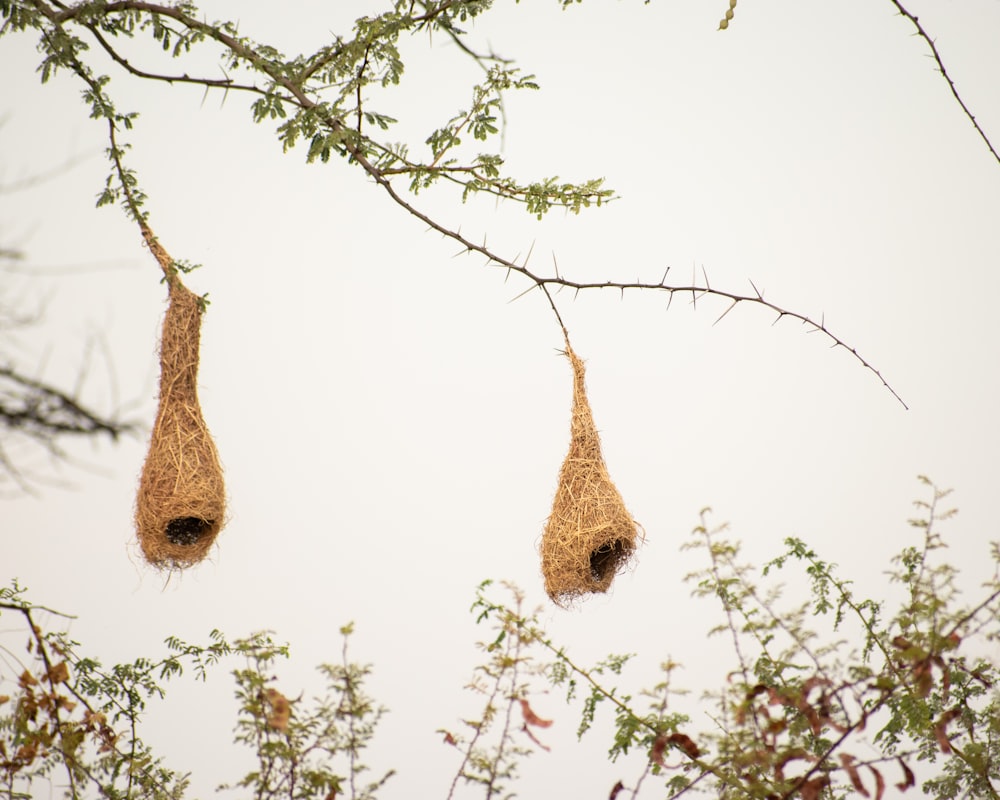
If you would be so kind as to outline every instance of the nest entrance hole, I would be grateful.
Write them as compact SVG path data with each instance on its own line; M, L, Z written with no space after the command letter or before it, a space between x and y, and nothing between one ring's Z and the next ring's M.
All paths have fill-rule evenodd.
M172 544L184 546L188 546L196 543L206 531L212 527L213 522L196 517L181 517L170 520L167 524L165 531L165 536Z
M616 572L621 561L627 557L626 543L622 539L617 539L612 542L606 543L591 551L589 558L591 577L595 583L602 583Z

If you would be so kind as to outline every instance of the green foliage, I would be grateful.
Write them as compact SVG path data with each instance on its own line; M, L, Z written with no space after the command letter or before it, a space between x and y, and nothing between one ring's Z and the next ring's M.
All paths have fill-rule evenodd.
M392 775L391 771L373 781L365 782L361 779L368 770L361 759L385 710L364 692L364 683L371 670L369 666L352 663L348 658L348 639L353 627L349 625L340 629L344 639L341 663L321 665L319 669L327 685L327 693L306 705L302 698L290 699L273 686L274 665L278 658L288 658L287 647L276 646L270 637L263 635L237 642L236 647L246 660L246 666L235 671L236 695L240 705L234 740L253 749L257 757L257 766L233 786L223 785L219 789L251 789L255 798L288 798L292 800L333 797L347 792L353 800L374 800L378 790Z
M634 782L633 797L648 776L661 779L668 798L695 789L719 798L824 798L861 796L881 798L890 782L901 792L916 786L918 774L927 776L920 789L930 798L997 797L1000 783L1000 665L982 655L980 642L1000 639L1000 574L986 583L986 596L973 606L961 605L954 567L932 560L945 547L937 526L954 514L939 507L946 494L922 477L933 496L917 503L923 514L911 522L923 535L919 546L905 548L895 561L891 579L904 587L904 600L890 617L886 598L859 598L851 582L798 538L786 539L786 550L759 570L739 561L739 544L724 538L725 526L710 528L706 510L689 546L706 554L706 567L688 576L694 596L720 604L724 620L709 632L729 638L735 662L724 687L704 694L708 726L696 732L689 717L669 711L674 661L663 664L664 680L638 695L650 698L650 710L643 712L614 684L632 657L615 655L588 668L577 664L515 607L477 600L479 618L510 619L504 641L517 632L548 650L552 660L544 673L552 685L564 688L567 702L579 704L579 736L594 728L600 704L612 705L614 718L609 757L612 761L636 748L648 753L648 763ZM786 607L781 584L759 584L794 565L808 586L808 601ZM1000 545L990 549L996 569L1000 571ZM666 759L673 750L681 759Z
M0 610L21 615L29 635L23 658L7 650L7 665L16 665L17 674L4 674L0 687L14 695L0 694L0 786L6 798L36 797L36 784L59 784L68 796L76 798L97 794L109 798L181 798L188 782L187 775L167 769L140 738L139 727L148 702L165 696L165 684L190 669L196 678L204 681L210 668L231 652L231 647L216 630L207 646L189 645L173 637L167 640L167 654L156 659L141 658L105 669L99 660L80 655L77 644L60 631L43 631L34 618L38 612L51 613L24 600L24 589L16 584L0 591Z
M651 689L622 689L636 656L613 654L587 667L543 631L537 611L526 611L523 592L505 583L499 599L490 581L480 584L470 611L489 634L479 643L480 661L467 688L483 702L478 714L438 733L457 751L457 765L447 798L461 787L477 789L487 798L512 798L523 758L548 749L545 739L552 720L539 716L531 701L556 687L578 716L578 738L609 725L608 759L643 753L639 772L627 788L635 798L647 780L660 786L653 793L670 799L694 790L719 798L801 798L882 797L890 784L934 798L997 797L1000 778L1000 666L982 645L1000 640L1000 544L990 546L995 570L978 602L964 602L954 567L939 559L946 547L938 527L955 513L940 506L948 494L922 478L931 493L912 524L921 538L893 559L890 577L903 599L860 598L853 584L799 538L787 538L784 551L759 570L741 561L739 544L725 538L725 526L711 527L705 510L688 547L704 554L706 566L688 576L694 598L719 604L724 621L712 630L730 641L733 661L722 686L704 694L697 719L672 708L683 692L673 687L677 663L668 659ZM384 710L364 690L371 669L348 659L350 624L340 629L345 641L339 662L320 666L327 693L310 701L279 691L275 671L289 650L264 633L230 643L216 630L204 646L167 638L165 655L104 668L58 630L44 631L34 617L52 612L28 602L17 583L0 591L0 612L21 617L29 635L24 658L7 649L0 678L0 790L8 799L34 797L46 782L74 798L181 798L187 785L186 774L165 766L140 739L141 722L149 700L164 698L167 682L188 672L201 681L225 658L242 659L234 673L239 710L233 739L255 752L256 766L231 787L261 798L374 798L393 772L371 779L363 760ZM807 586L805 602L785 604L779 573Z
M446 742L460 753L460 761L448 793L449 800L453 797L460 783L481 787L486 798L514 796L508 786L517 780L519 762L537 747L546 749L531 728L546 728L552 723L537 716L530 706L529 699L546 667L535 658L540 646L537 611L525 614L523 593L515 587L505 584L512 598L512 605L499 604L487 598L486 591L492 582L486 580L478 587L476 599L471 609L478 623L489 622L493 632L488 640L477 645L484 656L467 688L485 701L481 713L473 719L462 719L459 730L439 729Z
M248 93L253 122L275 124L278 141L286 152L305 142L306 162L327 163L335 154L360 167L385 188L400 175L415 194L444 179L461 187L463 199L482 192L520 203L539 219L554 206L574 211L609 201L613 193L595 179L573 184L553 178L524 182L502 174L503 159L496 153L471 153L462 148L464 137L483 144L499 134L503 99L507 92L539 88L531 75L523 76L505 60L475 52L460 25L491 10L492 0L394 1L384 11L356 20L350 33L332 35L332 40L311 54L287 55L271 45L240 34L234 22L207 21L192 2L173 5L82 3L69 5L23 0L0 1L0 36L34 32L42 58L39 69L43 83L63 70L76 75L84 84L83 96L92 118L107 121L112 169L97 202L99 206L121 203L131 218L145 220L144 196L134 172L123 162L129 145L119 141L122 132L132 130L137 114L119 112L109 91L110 75L93 72L91 49L111 55L113 66L147 80L194 84L207 91ZM471 105L438 128L426 140L427 159L410 157L412 147L384 139L397 120L373 106L377 99L403 82L405 66L401 52L402 37L435 32L451 38L459 45L458 52L481 65L485 78L473 87ZM156 62L155 53L183 62L198 46L208 43L222 46L221 69L226 78L199 76L191 69L176 70ZM119 52L120 41L146 36L155 44L148 65L135 65Z
M99 796L113 800L132 798L167 800L183 797L189 782L187 772L168 768L144 743L139 732L149 701L166 697L166 684L188 672L197 680L206 681L211 670L227 658L242 658L246 666L233 671L240 706L233 741L252 747L259 765L230 788L251 789L256 798L326 798L345 793L355 800L373 800L392 772L370 781L362 757L384 712L363 689L371 668L351 662L348 657L349 625L341 629L344 640L340 663L320 666L329 692L310 704L286 698L273 684L275 662L288 656L287 646L277 644L267 632L229 643L219 631L212 631L207 645L192 645L172 636L166 639L166 654L156 659L143 658L106 668L98 660L79 654L79 645L57 630L43 631L35 616L55 613L24 600L24 589L16 583L0 590L0 611L20 615L29 634L25 659L7 649L0 681L0 795L10 799L35 797L57 788L71 798Z

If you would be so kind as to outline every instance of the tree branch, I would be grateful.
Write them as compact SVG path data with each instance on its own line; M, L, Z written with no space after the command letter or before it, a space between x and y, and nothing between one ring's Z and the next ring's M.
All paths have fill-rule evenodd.
M475 252L485 256L488 264L516 272L544 291L565 336L566 330L549 290L550 286L569 288L578 292L585 289L654 290L666 292L671 299L676 292L690 292L694 304L700 296L711 295L727 299L733 304L718 319L742 302L759 304L777 314L776 322L785 317L796 319L828 338L833 347L843 347L866 369L874 374L905 409L909 407L877 369L854 348L828 329L824 320L818 322L803 314L786 309L766 300L758 290L752 295L715 289L708 284L677 285L661 282L577 282L560 276L544 277L513 260L502 257L484 244L478 244L428 216L403 197L391 183L390 174L369 159L368 140L353 130L340 118L327 113L304 87L302 78L295 80L275 62L220 28L192 17L182 8L134 0L120 0L103 5L100 13L141 12L172 19L192 31L222 44L234 55L245 61L288 95L280 99L306 111L315 112L331 133L344 135L334 146L357 164L388 194L392 201L429 227L459 244L465 252ZM56 25L69 21L78 21L91 8L88 4L52 9L41 0L33 0L37 8ZM411 19L419 26L456 3L443 4ZM120 149L114 143L114 121L109 113L113 152L120 179L125 173L120 161ZM98 87L82 65L76 62L73 68L97 91ZM263 95L269 94L268 90L257 87L244 87ZM127 204L135 211L133 199L127 196Z
M927 43L938 66L940 72L948 84L952 94L987 146L996 161L1000 164L1000 156L987 135L959 94L956 85L948 73L933 40L919 22L918 17L905 8L899 0L889 0L898 10L900 14L910 20L916 29L918 35Z

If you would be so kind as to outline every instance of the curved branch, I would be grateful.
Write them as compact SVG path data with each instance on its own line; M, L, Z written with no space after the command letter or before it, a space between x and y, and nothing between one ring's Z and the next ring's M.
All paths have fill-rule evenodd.
M666 275L658 283L605 281L600 283L578 282L560 276L544 277L513 260L501 256L484 244L478 244L430 217L404 198L392 184L388 173L370 160L366 154L365 141L339 117L323 114L321 120L333 134L346 134L337 142L337 149L359 165L389 196L400 207L432 229L459 244L465 252L475 252L484 256L488 263L520 274L545 293L564 335L566 330L549 290L550 286L570 288L578 292L585 289L654 290L666 292L671 299L676 292L691 292L693 304L700 296L710 295L728 299L732 304L716 321L720 320L740 302L759 304L777 314L776 322L786 316L796 319L827 337L834 347L843 347L865 368L874 374L904 408L908 406L877 369L854 348L828 329L823 318L818 322L806 315L783 308L769 301L754 287L754 294L742 294L711 288L706 276L705 284L675 285L665 283ZM304 86L281 70L275 62L262 56L257 50L207 22L203 22L187 14L183 7L175 7L135 0L108 2L101 10L105 13L140 11L172 19L191 30L220 43L288 94L287 102L305 111L317 111L321 105L310 96ZM86 10L86 6L64 7L59 12L46 7L41 0L34 0L36 6L55 24L74 20ZM126 188L125 171L120 162L120 150L114 142L114 121L110 119L112 150L121 184ZM92 79L78 63L77 72L96 89ZM127 203L132 213L138 212L136 205L126 189ZM446 3L433 11L435 15L452 4ZM413 17L418 23L430 16ZM263 95L267 90L256 88Z
M1000 164L1000 155L959 94L956 85L948 73L933 40L919 22L918 17L905 8L899 0L889 0L898 10L900 14L910 20L917 30L917 34L927 43L938 66L940 72L948 84L952 94L987 146L996 161Z

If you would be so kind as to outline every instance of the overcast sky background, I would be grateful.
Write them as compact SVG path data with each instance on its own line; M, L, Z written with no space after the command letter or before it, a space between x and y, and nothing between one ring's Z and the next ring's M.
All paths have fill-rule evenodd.
M693 599L682 576L703 565L700 553L679 551L707 505L757 564L780 553L785 536L800 536L855 580L858 593L885 597L887 560L919 534L907 525L922 473L949 488L961 514L943 530L970 594L989 576L1000 464L1000 339L993 323L1000 286L1000 168L958 106L920 39L889 2L740 3L728 32L716 31L725 1L588 2L563 12L555 2L505 2L472 27L478 40L535 74L543 90L509 97L503 154L511 173L525 179L604 177L621 199L577 216L554 211L540 223L518 206L461 197L446 187L418 196L419 208L508 257L530 250L535 269L581 279L688 281L705 269L713 286L743 293L752 281L775 303L819 319L875 366L909 406L908 411L844 349L759 307L743 304L714 326L726 303L657 294L564 293L556 297L577 353L587 361L589 395L612 477L648 536L633 571L570 613L546 602L536 550L568 443L572 378L552 312L538 292L509 303L528 286L432 235L346 162L305 166L304 151L283 154L268 125L252 125L246 98L114 77L109 88L120 109L140 111L128 159L149 196L150 223L173 257L204 264L186 283L213 301L202 330L201 402L227 472L231 519L209 561L170 580L144 566L133 542L132 508L146 437L70 448L80 464L44 471L72 485L1 499L2 579L19 578L35 601L76 615L70 634L107 663L157 652L168 633L203 642L213 627L234 637L268 627L294 648L279 685L288 695L319 689L313 666L340 657L339 625L355 620L354 657L376 666L370 689L390 709L372 752L372 766L399 770L382 797L444 797L459 759L436 733L476 707L463 688L477 657L469 606L483 578L508 579L522 586L552 634L583 662L614 652L639 653L625 680L633 691L652 682L668 655L685 664L674 680L700 696L734 667L724 641L704 637L723 617L710 602ZM88 119L77 80L67 74L40 88L33 39L6 35L0 42L0 183L9 184L76 156L83 161L51 182L0 197L0 241L27 253L25 271L3 275L1 302L45 310L42 324L10 333L3 350L36 377L71 386L83 370L82 400L153 423L164 288L135 228L119 210L93 208L106 175L104 125ZM193 771L195 796L244 774L248 756L231 748L232 686L222 669L205 685L184 683L150 715L150 743L173 765ZM1000 2L912 2L964 99L995 143L1000 142ZM402 120L393 138L418 142L468 103L477 68L446 40L409 40L404 82L375 106ZM557 721L545 734L554 751L531 758L520 796L605 797L616 780L633 781L642 762L606 764L607 737L572 744L577 721L554 694L532 700L536 712ZM380 5L358 2L211 2L202 6L207 18L239 18L242 33L288 51L310 52ZM195 64L212 64L216 49L207 45ZM156 64L145 43L128 52Z

